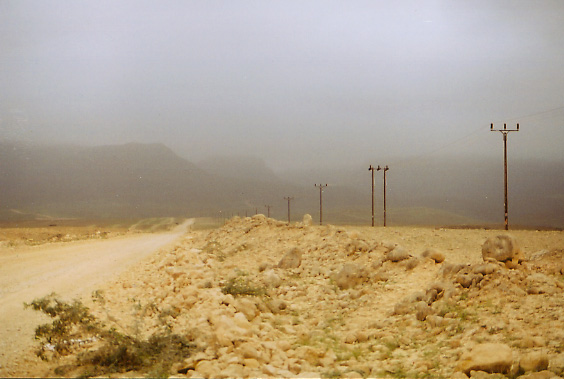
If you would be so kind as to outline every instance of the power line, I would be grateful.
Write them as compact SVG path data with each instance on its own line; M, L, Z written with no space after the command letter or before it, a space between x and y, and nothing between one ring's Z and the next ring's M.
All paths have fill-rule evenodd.
M426 158L436 153L451 147L453 145L468 139L473 136L479 132L483 130L482 126L469 133L457 139L448 142L434 149L409 158L395 163L393 164L397 167L401 167L416 161L420 161L424 158Z
M529 114L528 115L524 115L514 118L506 119L506 121L513 121L527 119L546 114L561 110L564 110L564 106L560 106L554 108Z

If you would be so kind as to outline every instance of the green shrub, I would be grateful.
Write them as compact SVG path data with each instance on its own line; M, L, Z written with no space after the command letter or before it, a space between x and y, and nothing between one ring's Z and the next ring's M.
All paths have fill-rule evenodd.
M82 349L77 356L76 364L61 366L55 369L55 374L60 376L75 370L82 369L81 376L86 377L104 375L108 373L134 371L148 372L151 377L167 377L173 363L182 361L194 351L195 346L187 336L182 336L168 332L151 336L148 340L142 340L119 332L114 329L105 329L81 302L76 300L69 304L58 299L54 293L43 298L35 300L29 304L24 304L26 308L30 308L45 313L54 319L52 323L38 326L36 330L35 337L41 341L41 346L37 353L43 360L48 358L47 352L52 350L52 358L57 358L62 355L67 355ZM84 346L73 346L73 341L94 341L93 337L102 342L99 347L91 350Z
M240 296L263 296L267 293L264 288L253 284L247 279L243 277L230 278L224 286L220 287L223 294L230 294L235 297Z

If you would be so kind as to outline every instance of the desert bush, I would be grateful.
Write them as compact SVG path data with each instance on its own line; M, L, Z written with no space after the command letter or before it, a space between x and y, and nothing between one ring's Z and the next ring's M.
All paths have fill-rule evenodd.
M250 280L244 277L239 276L235 278L229 279L221 289L222 293L226 294L230 294L235 297L240 296L264 296L266 293L264 287L253 284Z
M24 303L24 307L43 312L50 317L54 319L52 323L40 325L35 329L35 338L44 341L41 347L36 354L43 359L47 359L46 351L52 351L57 355L65 355L69 353L71 346L70 341L76 338L89 336L90 337L98 333L100 329L100 325L85 306L79 301L75 300L70 304L57 299L57 294L53 293L42 298L33 300L31 303Z
M74 300L70 304L59 300L54 293L43 298L35 300L24 306L45 313L54 319L52 323L38 326L36 330L35 337L41 341L41 346L37 353L42 359L48 359L47 351L52 351L51 359L79 351L75 365L66 365L57 368L55 373L61 374L76 370L82 370L81 376L86 377L103 375L116 372L125 372L133 370L144 372L149 372L151 377L166 377L173 363L181 361L192 353L195 348L191 338L171 333L170 330L160 334L155 334L148 339L144 340L121 333L113 329L106 329L89 311L80 301ZM72 344L77 341L100 341L96 348L89 350L85 344Z

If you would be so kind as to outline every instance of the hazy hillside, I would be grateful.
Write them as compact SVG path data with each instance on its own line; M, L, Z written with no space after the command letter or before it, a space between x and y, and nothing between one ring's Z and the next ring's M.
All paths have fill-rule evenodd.
M60 216L87 216L146 215L174 213L184 213L193 203L187 199L199 201L205 200L206 192L202 190L213 180L201 170L177 156L165 146L157 144L151 145L130 144L121 146L84 147L70 146L31 146L2 144L1 148L2 164L0 175L3 189L2 198L3 210L14 208L32 212L43 212Z
M266 164L262 159L250 156L216 156L211 158L200 161L196 163L198 167L213 175L220 177L238 180L249 180L265 182L274 182L281 180Z
M45 214L55 217L141 217L170 215L175 216L215 216L230 217L234 214L266 212L265 205L299 191L298 186L285 184L272 175L267 182L253 179L249 173L232 169L232 177L224 176L222 172L207 172L175 154L172 150L161 144L130 144L115 146L84 147L80 146L38 146L4 142L0 144L0 184L2 188L0 199L2 218L15 217L14 209L21 214ZM241 167L246 166L232 160L233 165Z
M329 170L325 169L306 171L297 170L275 173L261 159L248 157L224 157L211 159L194 164L180 157L163 144L133 144L91 147L75 146L37 146L5 142L0 144L0 218L28 217L32 214L44 214L54 217L117 217L192 216L230 217L267 213L266 205L270 206L271 217L287 219L287 202L284 197L291 197L291 218L298 221L307 212L319 221L319 189L314 187L315 183L330 184L323 192L323 218L326 223L369 224L371 219L371 179L368 165ZM429 225L503 223L503 168L501 162L478 158L456 159L439 158L411 164L392 165L387 173L388 224L425 224ZM510 224L564 227L564 168L561 163L517 161L510 165ZM376 172L375 195L377 224L382 221L382 172Z

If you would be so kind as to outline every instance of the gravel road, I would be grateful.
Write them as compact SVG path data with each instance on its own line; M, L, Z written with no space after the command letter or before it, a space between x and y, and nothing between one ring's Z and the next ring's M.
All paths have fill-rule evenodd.
M70 300L76 298L87 297L101 284L115 277L143 259L162 248L173 243L186 233L187 229L194 221L188 220L170 232L135 235L106 240L94 240L52 244L32 247L8 248L0 249L0 377L10 376L14 369L21 369L30 358L30 354L24 354L34 347L33 335L36 325L49 321L47 317L31 310L25 310L23 304L54 292L64 299Z

